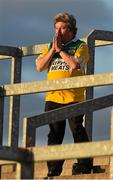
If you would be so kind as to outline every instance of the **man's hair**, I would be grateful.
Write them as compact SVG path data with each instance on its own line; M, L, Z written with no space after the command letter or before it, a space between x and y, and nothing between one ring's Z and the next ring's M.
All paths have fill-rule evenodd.
M56 23L60 21L66 23L72 32L73 32L74 36L76 36L77 30L76 24L76 20L74 16L70 14L69 14L66 12L61 12L63 13L58 13L54 18L54 27Z

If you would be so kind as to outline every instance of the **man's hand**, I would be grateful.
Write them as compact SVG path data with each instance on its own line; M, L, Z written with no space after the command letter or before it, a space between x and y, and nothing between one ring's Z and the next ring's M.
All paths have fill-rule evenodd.
M53 40L53 47L55 50L55 52L60 52L62 47L62 40L60 28L59 30L55 35L55 36Z

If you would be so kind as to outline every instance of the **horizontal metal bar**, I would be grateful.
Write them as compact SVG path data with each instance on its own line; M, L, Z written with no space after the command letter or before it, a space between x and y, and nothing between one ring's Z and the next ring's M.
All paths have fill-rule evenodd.
M113 31L97 30L93 30L90 34L91 34L92 38L94 38L94 40L100 40L105 41L109 41L113 42Z
M1 92L0 93L1 97L3 93L4 92L5 97L6 96L9 96L18 95L34 93L44 92L58 90L74 88L91 87L110 85L112 85L113 83L113 73L105 73L101 74L89 75L75 77L69 78L60 79L54 80L48 80L36 82L24 83L9 84L9 85L0 86L1 91L3 90L3 92Z
M21 162L25 162L27 158L31 159L31 162L33 157L32 152L28 151L30 150L19 148L15 148L4 146L0 146L0 160L15 161Z
M72 158L97 157L108 156L112 156L113 154L113 141L98 141L96 142L90 142L84 143L70 144L54 145L50 146L38 147L27 148L23 150L23 149L20 148L16 149L15 150L10 147L4 147L0 148L0 158L1 160L5 160L23 162L31 162L53 160L72 159Z
M4 46L0 46L0 55L3 55L15 57L18 56L16 57L21 56L22 56L22 52L21 49L20 49L17 47Z
M36 148L38 147L27 148L33 153L34 159L34 161L59 160L66 159L90 157L95 157L108 156L112 156L113 154L113 141L100 141L96 142L81 143L73 144L65 144L59 145L47 146ZM28 156L27 161L31 161Z
M39 115L27 118L26 117L27 121L29 127L30 125L35 127L39 127L45 125L49 123L54 123L60 121L64 119L66 119L78 116L78 115L87 114L85 113L91 112L105 108L112 106L113 106L113 94L105 96L102 97L89 100L79 103L71 105L65 106L65 107L54 110L40 114Z

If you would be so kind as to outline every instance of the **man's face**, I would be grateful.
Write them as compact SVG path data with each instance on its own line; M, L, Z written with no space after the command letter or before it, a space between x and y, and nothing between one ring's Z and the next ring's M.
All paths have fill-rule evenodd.
M61 23L60 21L56 23L55 26L55 34L59 34L61 37L63 43L65 43L69 41L73 38L73 34L70 30L70 29L66 23L62 22Z

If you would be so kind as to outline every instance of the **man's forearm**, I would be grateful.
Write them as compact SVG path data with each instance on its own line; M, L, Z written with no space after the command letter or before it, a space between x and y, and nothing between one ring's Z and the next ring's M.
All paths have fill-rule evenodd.
M41 72L41 71L45 70L48 66L55 52L51 49L46 55L38 59L36 59L36 67L37 71Z
M72 69L75 69L78 63L77 64L77 59L74 57L70 55L62 50L61 49L59 53L60 55L64 60L66 64L67 63Z

